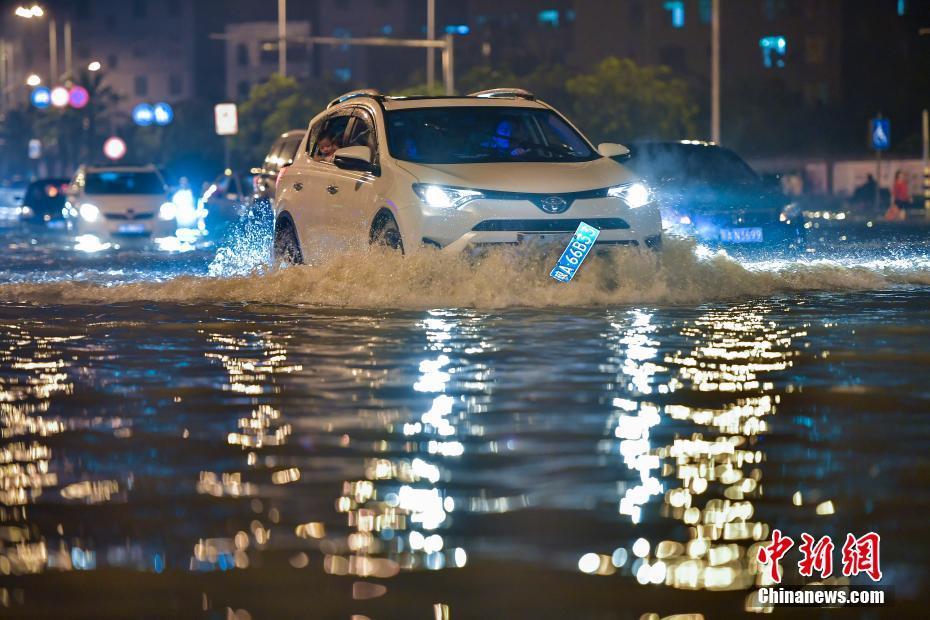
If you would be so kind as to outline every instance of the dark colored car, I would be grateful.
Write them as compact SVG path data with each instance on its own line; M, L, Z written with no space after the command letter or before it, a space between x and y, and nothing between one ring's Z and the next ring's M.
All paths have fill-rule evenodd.
M252 168L253 180L253 199L257 201L266 200L270 203L274 197L276 179L281 169L293 163L298 148L307 129L293 129L284 133L275 140L264 160L260 168Z
M676 142L636 142L630 145L630 155L623 157L623 163L639 175L654 191L662 212L663 226L667 232L690 236L713 245L724 244L782 246L800 243L804 236L804 224L799 210L778 190L765 182L749 165L731 150L709 143L694 141Z
M21 221L28 224L43 225L53 228L65 228L65 222L62 210L65 206L67 190L70 184L70 178L47 178L37 180L29 184L24 193L21 213L20 217Z

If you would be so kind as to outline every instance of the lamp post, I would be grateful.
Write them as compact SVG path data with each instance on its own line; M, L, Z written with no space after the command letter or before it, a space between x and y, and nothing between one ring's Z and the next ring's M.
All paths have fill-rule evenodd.
M278 0L278 72L282 77L286 77L286 51L287 45L286 22L286 10L287 0Z
M720 0L712 0L712 13L711 20L712 40L711 44L712 52L711 79L711 140L719 145L721 139L720 132L720 83L721 79L720 70Z
M435 79L435 53L434 48L427 48L427 82L428 92L432 95ZM431 40L435 40L435 0L428 0L427 9L427 39Z
M53 84L59 79L58 66L58 54L57 23L53 16L48 13L50 70L49 84ZM72 48L71 25L70 18L64 23L64 40L66 73L70 75L72 68ZM14 12L15 16L26 19L39 19L47 15L47 11L37 4L30 7L18 6Z

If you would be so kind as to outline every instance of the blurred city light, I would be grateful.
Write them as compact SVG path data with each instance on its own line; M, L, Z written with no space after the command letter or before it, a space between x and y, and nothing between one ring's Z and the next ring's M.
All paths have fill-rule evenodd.
M69 90L61 86L51 89L50 99L52 106L61 108L68 105L70 99Z
M41 84L41 77L36 74L31 74L27 77L26 84L33 87L37 86Z
M106 140L103 146L103 151L106 157L112 160L117 160L125 156L127 149L126 143L120 137L113 136Z
M87 69L88 71L93 72L99 71L102 67L101 63L98 61L93 61L88 64Z
M84 108L89 102L89 93L83 86L74 86L69 91L69 105L76 109Z
M18 17L29 19L34 18L41 18L44 14L44 10L38 5L34 5L31 7L18 6L13 13Z

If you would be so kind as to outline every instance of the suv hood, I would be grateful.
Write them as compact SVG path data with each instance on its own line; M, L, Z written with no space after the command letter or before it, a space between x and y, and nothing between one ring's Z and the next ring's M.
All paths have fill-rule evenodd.
M530 193L565 193L598 189L628 183L637 177L623 166L609 158L602 157L594 160L582 162L506 162L462 164L423 164L397 160L397 165L415 177L418 182L483 190Z
M95 195L86 194L79 198L78 203L90 203L95 205L104 213L125 213L131 211L138 213L144 213L157 212L161 205L169 199L166 195L156 194L99 194Z

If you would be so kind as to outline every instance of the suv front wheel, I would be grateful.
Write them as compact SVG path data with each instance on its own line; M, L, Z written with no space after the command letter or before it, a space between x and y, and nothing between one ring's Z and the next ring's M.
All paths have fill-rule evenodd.
M399 227L393 215L383 210L375 219L370 234L370 244L384 246L404 253L403 243Z
M294 227L289 219L279 218L275 226L275 230L273 248L273 266L289 266L303 263L302 253L300 247Z

